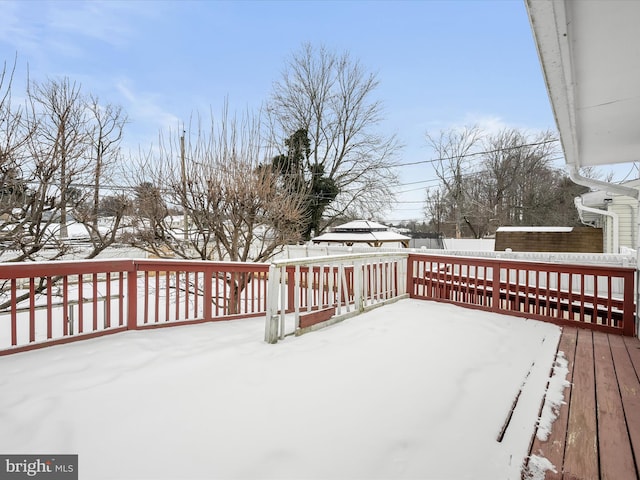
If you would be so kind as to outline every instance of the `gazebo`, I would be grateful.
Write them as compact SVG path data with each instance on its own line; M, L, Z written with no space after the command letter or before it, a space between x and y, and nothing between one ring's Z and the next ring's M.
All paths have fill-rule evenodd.
M399 243L405 248L409 248L410 237L398 233L391 230L386 226L375 222L364 220L356 220L333 228L331 232L325 233L311 239L314 244L323 243L340 243L348 246L352 246L357 243L366 244L372 247L380 247L386 243Z

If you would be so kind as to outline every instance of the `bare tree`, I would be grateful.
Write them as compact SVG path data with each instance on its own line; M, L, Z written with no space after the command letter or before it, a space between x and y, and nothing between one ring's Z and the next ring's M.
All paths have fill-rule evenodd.
M33 151L35 157L42 160L48 159L54 167L59 175L59 187L60 207L59 212L60 238L68 238L67 223L67 216L69 205L68 193L72 180L83 173L87 165L86 159L88 151L86 103L81 94L80 85L66 78L62 80L50 80L40 83L35 82L30 85L29 96L34 105L34 110L40 115L40 119Z
M2 210L0 216L0 228L2 244L3 261L19 261L31 259L48 246L55 246L59 242L50 226L56 209L55 194L52 187L57 166L48 158L45 160L33 154L43 151L37 139L42 119L36 112L28 96L25 106L16 105L12 100L14 67L9 71L5 63L0 79L0 174L2 178ZM58 248L52 258L64 254Z
M137 233L130 239L133 244L159 256L178 256L184 258L199 258L205 260L264 261L284 244L298 239L302 221L302 203L300 198L280 188L277 174L264 166L269 161L270 153L264 149L258 121L252 118L232 119L225 113L220 122L212 121L206 131L200 121L193 131L187 132L184 153L184 162L181 161L180 137L173 135L166 141L161 141L159 158L148 157L137 169L136 183L152 185L165 201L163 213L158 211L158 202L149 201L146 213L138 208ZM183 230L184 218L168 214L170 210L181 211L188 221L187 236Z
M159 158L148 156L137 169L139 176L135 181L148 186L146 195L139 195L141 206L146 202L147 208L138 208L135 233L130 237L131 244L161 257L199 258L204 260L265 261L284 245L299 238L302 221L303 202L300 198L281 188L277 174L266 165L271 157L270 152L263 150L264 141L260 135L259 124L255 119L231 120L226 113L220 122L213 122L206 131L199 122L195 129L186 133L184 157L180 147L180 138L175 135L160 143ZM240 294L252 279L251 274L231 274L218 279L229 284L228 313L238 313ZM169 215L173 211L182 211L182 215ZM161 199L154 194L161 193Z
M463 128L462 130L454 129L447 131L441 131L437 136L427 133L426 137L428 145L433 149L436 158L433 163L434 169L441 183L444 196L449 198L453 211L453 218L455 229L455 237L460 238L464 222L465 202L466 198L465 193L464 178L471 170L471 159L480 144L481 132L477 126Z
M109 222L98 225L97 211L101 195L101 187L119 160L119 144L126 117L118 107L100 105L97 99L83 96L79 85L67 79L28 83L25 105L18 108L11 100L11 76L5 66L0 81L0 178L2 182L0 202L0 232L4 261L17 261L59 258L73 251L85 258L93 258L116 241L117 234L128 202L121 193L109 192L118 202L111 202L111 207L117 206L119 211L113 211ZM72 249L67 229L70 222L83 224L89 234L90 248L83 246Z
M33 131L29 129L24 117L24 109L14 105L12 101L13 78L16 66L16 61L10 66L5 62L0 73L0 233L0 238L5 241L10 232L16 210L22 206L27 192L27 184L25 179L23 166L25 145Z
M557 140L551 132L542 132L533 136L516 129L506 129L495 134L483 135L475 128L442 132L439 138L427 136L429 142L439 156L434 166L441 183L442 196L428 193L425 210L431 221L435 221L434 212L438 214L438 222L452 223L456 226L455 235L468 235L478 238L494 233L499 225L575 225L578 221L572 202L573 197L585 190L572 183L563 172L553 166L557 148Z
M101 195L102 181L112 178L112 169L120 162L120 147L127 118L120 106L109 104L101 105L97 97L91 95L87 107L89 114L89 133L88 137L92 153L93 167L93 194L90 213L90 223L92 230L92 239L100 236L98 225L98 213Z
M441 233L445 233L444 226L446 213L448 209L445 203L447 198L441 192L440 188L428 188L426 192L424 212L426 218L433 227L434 231L439 234Z
M363 67L346 53L339 55L323 47L315 48L307 44L289 59L281 79L275 83L267 109L276 138L274 144L280 146L300 130L305 130L310 140L309 165L308 171L312 174L321 175L332 183L339 192L334 201L326 202L319 214L324 214L327 226L338 216L372 216L388 208L394 197L393 188L397 180L394 170L394 157L400 147L394 135L386 136L375 131L382 119L382 104L372 97L379 83L375 75L364 71ZM318 233L323 228L318 217L311 229Z

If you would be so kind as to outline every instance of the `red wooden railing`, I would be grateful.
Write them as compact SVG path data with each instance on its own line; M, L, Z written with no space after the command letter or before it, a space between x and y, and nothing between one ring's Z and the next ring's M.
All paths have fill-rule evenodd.
M168 260L127 260L20 263L0 264L0 356L12 353L130 330L242 318L267 314L269 264ZM398 256L398 263L408 257L406 273L395 263L376 261L364 268L364 277L355 280L353 261L340 267L343 274L339 279L337 266L323 267L319 258L308 259L309 265L299 264L297 275L294 267L287 265L281 303L287 311L311 311L337 305L337 309L360 311L365 307L407 293L414 298L442 301L462 306L631 336L635 335L634 268L586 266L410 253Z
M266 283L269 265L256 263L156 260L95 260L76 262L13 263L0 264L0 356L12 353L130 330L189 324L264 315L266 308Z
M410 254L408 261L408 291L411 297L446 302L466 307L519 316L566 325L631 336L635 335L634 268L603 266L586 266L478 258Z

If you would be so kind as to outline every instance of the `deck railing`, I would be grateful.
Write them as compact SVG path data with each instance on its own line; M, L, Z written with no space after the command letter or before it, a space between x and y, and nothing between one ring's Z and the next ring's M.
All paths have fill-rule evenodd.
M140 260L101 260L85 261L0 264L0 356L12 353L130 330L188 324L264 315L266 311L266 286L269 264L253 263L165 260Z
M378 252L365 254L352 254L274 261L270 267L268 291L269 295L268 300L265 331L265 341L274 343L288 335L303 333L344 319L367 310L398 299L406 295L406 264L407 254Z
M0 264L0 356L12 353L130 330L257 316L266 317L265 340L274 342L288 335L312 330L408 295L415 298L449 302L457 305L631 336L635 334L634 268L572 265L412 253L377 252L370 254L355 254L276 261L272 264L252 263L133 259Z
M408 264L408 289L411 297L452 303L457 305L552 322L558 324L589 328L595 330L632 336L635 332L634 279L636 269L625 267L588 266L463 257L410 254Z

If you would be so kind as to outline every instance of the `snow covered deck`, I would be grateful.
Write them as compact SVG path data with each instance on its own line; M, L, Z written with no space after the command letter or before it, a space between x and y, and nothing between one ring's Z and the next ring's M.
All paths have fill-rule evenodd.
M263 320L257 318L124 333L0 357L0 451L4 454L72 453L79 455L79 478L101 479L130 478L166 479L227 478L317 478L321 479L390 478L519 479L556 353L561 328L556 325L408 298L371 311L306 336L288 337L275 346L262 342Z
M0 266L6 277L4 333L6 348L0 363L0 454L79 453L83 478L135 478L457 478L518 479L530 452L530 479L559 479L636 478L639 459L640 341L620 335L633 333L632 269L407 254L396 259L376 256L343 255L344 265L331 266L327 256L305 266L281 264L280 287L265 283L276 278L268 265L173 261L89 262ZM302 338L284 335L278 347L263 343L267 291L277 291L282 313L317 314L328 305L363 314ZM533 440L537 424L540 432L551 429L550 440ZM554 407L563 402L568 404L560 410L560 420L552 424ZM105 467L104 451L116 462ZM563 388L567 373L574 388ZM390 297L398 302L377 309ZM52 275L66 275L56 285ZM17 309L19 297L29 305Z

